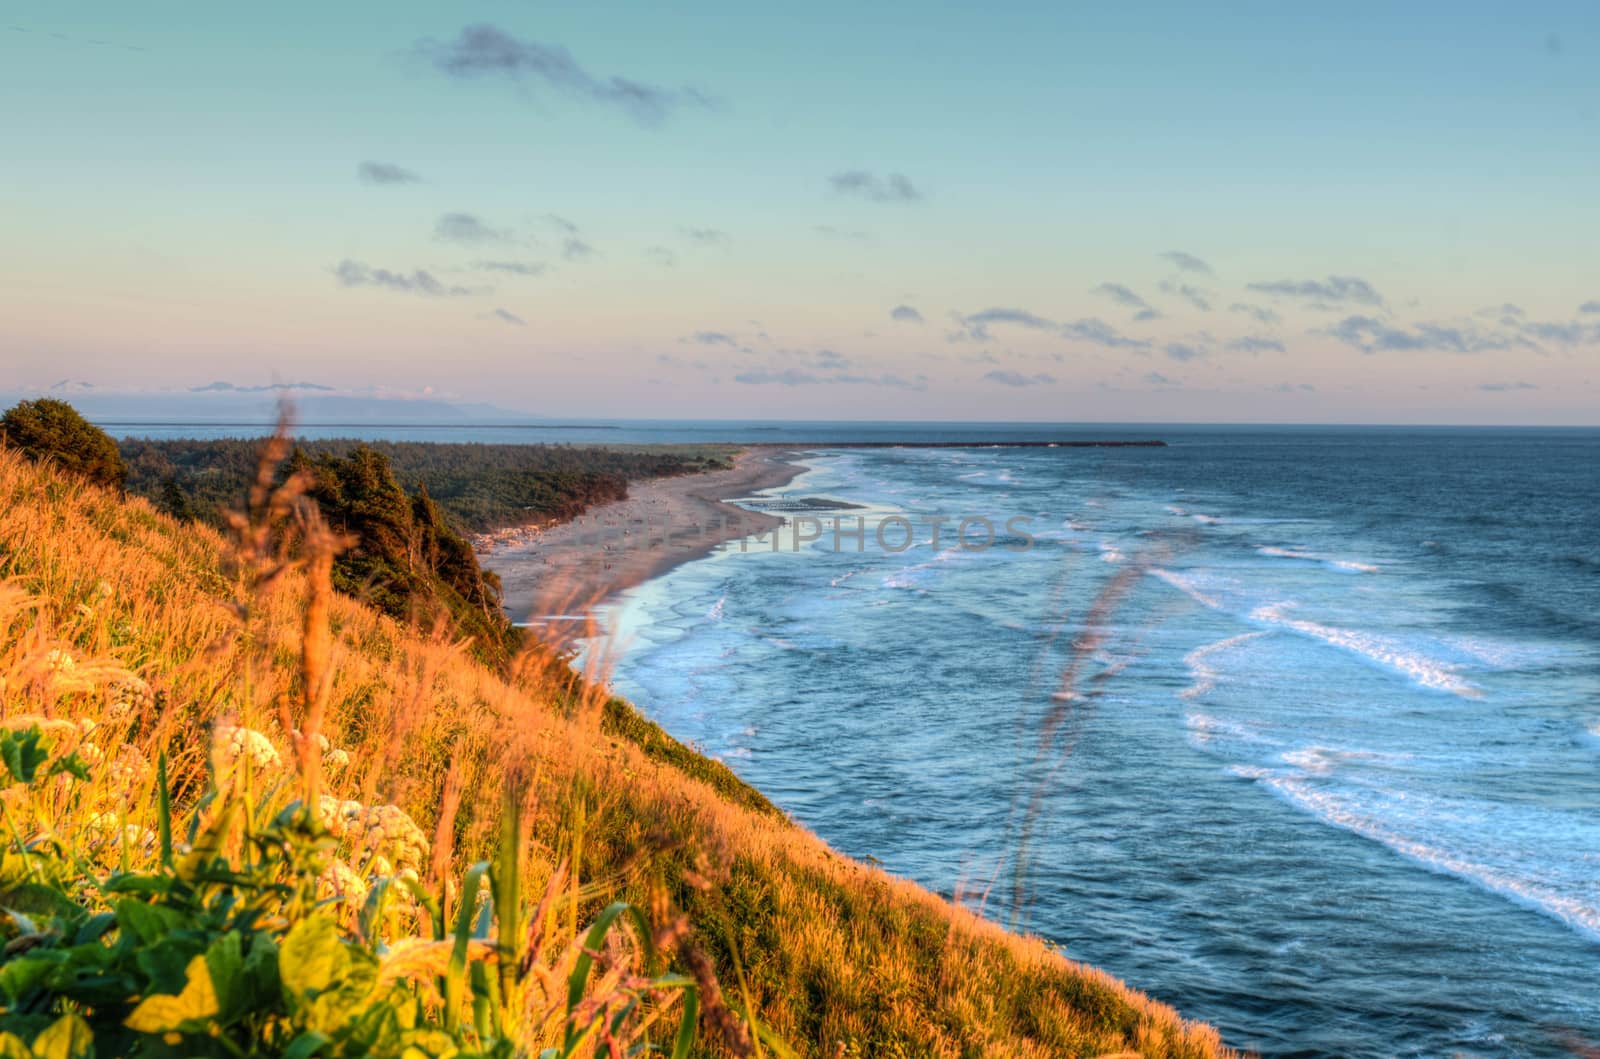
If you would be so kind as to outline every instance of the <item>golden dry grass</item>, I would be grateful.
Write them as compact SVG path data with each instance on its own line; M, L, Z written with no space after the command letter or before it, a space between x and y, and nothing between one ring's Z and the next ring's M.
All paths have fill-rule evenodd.
M96 784L100 805L82 797L47 807L61 833L103 834L109 819L140 835L154 828L153 776L145 765L163 748L171 758L171 786L180 802L201 792L213 728L223 723L260 733L287 760L297 722L284 704L304 701L303 680L321 685L324 794L365 807L395 806L426 835L422 849L402 834L377 851L347 837L351 869L371 872L373 854L426 875L450 877L494 846L501 793L513 771L527 787L530 830L525 855L528 892L562 887L566 922L548 928L573 937L589 912L616 896L653 906L658 923L686 913L695 947L709 955L732 1002L749 1006L799 1054L813 1056L1224 1056L1217 1035L1091 968L1069 962L1037 939L1016 936L920 888L841 856L773 811L722 768L693 754L548 659L528 658L508 680L483 669L445 635L420 636L344 597L317 598L299 568L274 574L264 555L245 562L222 536L0 452L0 709L8 725L27 715L79 733L87 752L126 782ZM329 646L308 671L301 648L308 627L307 599L326 609ZM127 856L130 844L107 844L107 855Z

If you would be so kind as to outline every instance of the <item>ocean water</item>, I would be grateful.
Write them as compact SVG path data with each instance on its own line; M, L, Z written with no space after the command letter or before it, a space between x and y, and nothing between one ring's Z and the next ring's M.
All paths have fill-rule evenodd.
M724 760L829 843L1040 934L1265 1055L1596 1055L1600 1031L1600 434L1594 431L1130 429L1120 436L1163 436L1168 449L815 449L800 480L750 505L792 509L794 497L824 497L819 540L725 548L635 590L611 612L614 683L668 729ZM955 524L981 516L998 527L993 547L961 547ZM866 520L865 547L828 527L835 514L846 531Z

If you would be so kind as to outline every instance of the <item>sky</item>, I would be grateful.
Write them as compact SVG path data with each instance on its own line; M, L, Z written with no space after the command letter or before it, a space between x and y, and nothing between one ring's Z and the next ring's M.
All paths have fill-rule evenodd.
M999 3L625 4L9 3L0 35L0 391L163 392L304 382L342 392L482 402L543 416L934 420L1600 424L1600 9L1593 3Z

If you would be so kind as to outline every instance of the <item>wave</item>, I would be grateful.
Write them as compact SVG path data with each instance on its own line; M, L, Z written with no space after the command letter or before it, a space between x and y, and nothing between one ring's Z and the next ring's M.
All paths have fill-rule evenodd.
M1466 698L1481 698L1481 689L1459 676L1451 664L1408 649L1393 638L1366 632L1341 628L1289 617L1285 614L1294 604L1285 602L1258 607L1249 615L1252 620L1297 632L1361 656L1404 674L1423 687L1444 691Z
M1264 545L1256 550L1262 555L1321 563L1334 569L1364 573L1377 573L1380 569L1377 565L1342 559L1311 552Z
M1187 700L1198 698L1213 689L1220 678L1220 673L1209 666L1208 661L1215 655L1267 635L1266 630L1240 634L1199 648L1188 653L1184 658L1194 682L1178 694L1179 698Z
M1593 938L1600 941L1600 894L1588 896L1565 891L1550 883L1537 867L1492 862L1475 851L1486 848L1481 843L1472 844L1473 852L1451 849L1436 839L1410 835L1357 803L1350 795L1320 788L1316 781L1304 776L1275 775L1266 770L1250 769L1248 778L1257 780L1294 805L1329 824L1373 840L1431 870L1461 878L1508 899L1552 917ZM1445 810L1472 819L1481 815L1469 809Z

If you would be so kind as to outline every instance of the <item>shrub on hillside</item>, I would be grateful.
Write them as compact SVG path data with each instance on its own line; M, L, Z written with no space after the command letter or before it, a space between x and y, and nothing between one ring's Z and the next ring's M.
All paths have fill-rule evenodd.
M0 441L21 451L34 460L52 462L97 484L121 488L127 472L117 444L110 436L89 422L68 403L51 398L20 402L0 417Z

